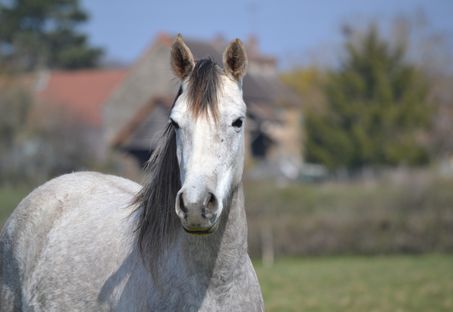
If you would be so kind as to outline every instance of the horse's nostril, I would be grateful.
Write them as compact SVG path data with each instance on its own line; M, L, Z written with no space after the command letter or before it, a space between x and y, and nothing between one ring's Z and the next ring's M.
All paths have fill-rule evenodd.
M209 192L208 196L208 200L207 205L206 205L209 210L211 210L211 211L216 209L217 201L217 200L214 194L210 192Z
M185 205L184 202L183 197L183 193L181 193L179 197L179 206L180 210L184 212L185 213L189 212L188 211L188 210Z

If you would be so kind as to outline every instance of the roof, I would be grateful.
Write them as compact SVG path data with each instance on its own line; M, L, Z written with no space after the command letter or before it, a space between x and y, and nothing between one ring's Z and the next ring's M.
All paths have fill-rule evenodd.
M97 70L59 71L53 71L41 74L38 80L36 93L39 100L66 109L76 116L81 121L90 125L99 127L101 123L102 106L107 99L123 79L128 71L121 69L100 69Z
M160 133L160 131L164 129L168 122L168 111L170 110L172 101L168 98L153 98L144 106L139 110L136 113L127 125L121 129L121 130L114 139L112 143L113 146L126 148L137 149L143 148L143 146L147 146L151 147L151 140L154 140L156 135Z
M243 85L243 91L245 102L253 106L253 102L266 103L274 105L288 105L295 106L300 105L300 98L289 88L281 81L275 68L276 62L274 58L260 54L256 51L256 47L251 47L246 44L246 48L248 52L249 64L249 69L247 74L244 78ZM228 43L222 39L212 41L208 41L188 38L183 39L192 52L196 60L211 57L217 64L222 65L222 54ZM157 40L170 48L174 38L165 34L161 34ZM252 65L254 67L272 67L275 69L273 72L261 73L251 70ZM256 45L256 42L252 42L251 45ZM252 38L252 41L257 40Z

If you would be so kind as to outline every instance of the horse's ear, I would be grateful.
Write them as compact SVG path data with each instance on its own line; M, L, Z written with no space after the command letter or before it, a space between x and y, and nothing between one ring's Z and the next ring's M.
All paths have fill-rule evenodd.
M247 65L247 56L244 47L242 43L239 39L236 39L230 43L224 52L223 56L224 70L226 74L240 82L246 73Z
M177 76L182 80L188 77L191 73L194 67L195 63L193 56L190 50L183 40L181 34L178 34L175 41L172 46L171 51L171 65L174 72L176 76Z

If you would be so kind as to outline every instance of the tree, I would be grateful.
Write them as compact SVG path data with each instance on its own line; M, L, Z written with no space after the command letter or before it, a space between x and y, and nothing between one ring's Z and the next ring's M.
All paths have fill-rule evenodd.
M347 37L345 47L347 53L339 69L330 73L325 86L326 106L325 112L319 113L312 111L306 112L306 161L321 163L333 170L338 168L359 169L366 166L395 165L419 165L428 162L427 148L423 143L424 135L429 127L432 116L432 110L427 100L428 86L423 74L405 60L405 48L403 44L392 46L380 38L376 27L370 27L364 36L357 38Z
M89 47L86 36L77 31L77 27L88 19L87 13L82 10L78 0L14 0L10 1L0 0L0 62L22 70L32 70L42 67L72 69L96 66L102 53L102 49Z

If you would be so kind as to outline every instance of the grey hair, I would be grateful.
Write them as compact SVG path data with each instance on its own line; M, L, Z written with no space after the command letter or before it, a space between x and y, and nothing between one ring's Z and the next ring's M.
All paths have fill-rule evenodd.
M194 117L196 118L202 114L208 115L209 111L214 119L214 120L218 120L218 92L220 81L221 68L211 59L202 59L197 62L189 78L188 90L190 105L190 109Z
M136 211L140 212L136 229L138 246L146 264L155 278L157 277L157 271L159 264L159 258L162 257L174 240L179 221L174 208L176 195L181 186L179 172L179 167L176 154L176 136L174 127L169 123L162 134L157 147L147 164L147 168L149 172L148 182L136 196L133 203L137 205Z

